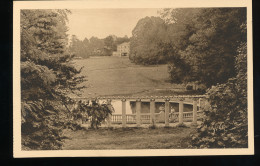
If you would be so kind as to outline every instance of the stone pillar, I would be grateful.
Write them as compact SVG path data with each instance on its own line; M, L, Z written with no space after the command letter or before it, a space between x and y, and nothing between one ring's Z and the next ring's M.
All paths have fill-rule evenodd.
M126 116L126 99L122 99L122 127L125 128L126 126L126 119L127 121Z
M195 125L197 125L197 100L195 97L193 100L193 120L192 124Z
M183 104L183 100L185 99L180 99L179 104L179 125L182 125L183 123L183 107L184 109Z
M137 99L136 102L136 119L137 127L140 127L141 125L141 99Z
M155 99L150 99L150 123L153 127L154 126L156 125L155 114Z
M107 118L107 127L111 127L111 123L112 115L109 114ZM107 99L107 104L111 104L111 99Z
M168 99L165 99L165 127L169 127L169 116L170 106L170 102L169 104L170 99L166 98Z

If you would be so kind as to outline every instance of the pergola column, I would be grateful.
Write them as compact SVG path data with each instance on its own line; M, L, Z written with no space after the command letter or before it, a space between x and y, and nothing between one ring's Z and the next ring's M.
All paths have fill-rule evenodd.
M183 110L184 106L183 105L183 100L185 100L181 98L179 102L179 125L182 125L183 123Z
M122 100L122 127L125 128L126 126L126 99L122 99L121 102Z
M150 123L153 127L154 126L156 125L155 116L155 99L150 99Z
M165 100L165 127L169 127L169 117L170 105L169 101L171 100L168 98L166 99Z
M137 127L140 127L141 125L141 99L137 99L136 102L136 119Z

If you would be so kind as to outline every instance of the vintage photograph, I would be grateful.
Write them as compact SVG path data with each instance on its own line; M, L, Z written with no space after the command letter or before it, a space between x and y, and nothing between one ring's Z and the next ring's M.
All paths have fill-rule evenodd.
M105 150L106 155L111 155L108 150L125 150L176 150L219 149L237 149L241 151L249 149L249 123L248 94L248 71L252 69L248 65L248 26L247 7L195 7L121 8L68 8L32 9L19 9L19 62L20 79L18 83L20 87L20 107L18 120L20 136L20 152L62 151L79 150L93 151Z

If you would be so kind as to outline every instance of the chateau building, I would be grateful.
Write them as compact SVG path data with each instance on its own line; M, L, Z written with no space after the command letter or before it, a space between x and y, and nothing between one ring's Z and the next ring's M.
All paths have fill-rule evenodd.
M115 52L113 52L113 56L123 57L128 56L129 56L130 50L130 43L129 42L125 42L123 43L118 45L117 47L117 51Z

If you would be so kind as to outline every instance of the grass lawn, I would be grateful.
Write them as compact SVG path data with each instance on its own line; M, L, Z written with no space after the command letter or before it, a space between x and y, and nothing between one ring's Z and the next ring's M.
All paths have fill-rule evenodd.
M169 83L169 74L167 71L167 65L163 65L143 66L132 63L130 61L127 57L122 58L118 57L92 57L88 59L75 60L75 64L78 68L84 66L82 73L82 75L86 76L87 81L83 84L88 87L82 91L82 95L90 97L105 96L110 96L114 95L119 96L126 95L124 96L159 95L172 95L178 91L184 91L183 86Z
M181 149L188 148L188 143L190 133L195 131L196 128L192 127L186 127L188 128L180 127L171 127L169 128L158 128L154 129L144 128L117 128L113 129L101 128L97 130L84 130L74 131L68 130L64 131L65 136L69 138L65 140L63 148L65 150L84 150L121 149Z

